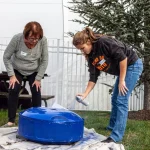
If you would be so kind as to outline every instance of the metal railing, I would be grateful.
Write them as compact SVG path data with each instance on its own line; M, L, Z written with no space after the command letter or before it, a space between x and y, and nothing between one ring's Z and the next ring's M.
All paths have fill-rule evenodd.
M48 40L49 62L48 67L46 71L46 72L49 76L44 78L44 80L42 80L42 93L45 94L50 94L55 95L55 99L49 101L48 104L50 106L55 102L61 105L66 108L70 109L81 110L102 110L107 111L111 110L111 96L109 93L110 87L105 85L106 84L113 86L115 80L114 76L109 75L105 75L105 73L102 73L99 77L98 81L95 87L86 99L89 103L89 104L88 108L79 103L75 101L75 95L78 93L82 93L85 89L89 79L89 75L88 70L87 63L85 59L81 54L80 51L79 51L72 46L71 42L64 42L58 39L58 40L54 39L54 40L50 39ZM129 101L129 110L139 110L143 109L143 106L144 92L142 87L139 88L135 90L138 92L133 91ZM0 71L6 70L3 63L3 55L4 51L10 40L11 39L0 39Z

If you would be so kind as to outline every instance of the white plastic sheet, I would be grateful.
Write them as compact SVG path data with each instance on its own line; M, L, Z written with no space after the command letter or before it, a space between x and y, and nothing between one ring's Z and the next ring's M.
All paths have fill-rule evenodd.
M20 139L16 138L17 131L17 127L13 127L9 128L0 128L0 150L2 149L11 150L125 150L123 145L122 144L110 143L101 143L100 141L106 138L105 136L101 135L96 133L94 129L90 129L84 128L84 135L82 139L74 144L70 145L44 145L37 143L25 140L26 139Z

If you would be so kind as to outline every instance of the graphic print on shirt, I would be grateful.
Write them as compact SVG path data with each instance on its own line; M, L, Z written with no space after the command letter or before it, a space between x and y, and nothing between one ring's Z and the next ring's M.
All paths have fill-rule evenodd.
M104 56L100 56L96 57L92 63L95 67L101 71L107 71L109 69L110 65L111 64L108 64L104 58Z

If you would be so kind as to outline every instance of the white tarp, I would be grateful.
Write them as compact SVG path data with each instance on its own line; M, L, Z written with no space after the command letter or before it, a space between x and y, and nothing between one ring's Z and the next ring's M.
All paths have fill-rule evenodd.
M104 136L96 133L94 129L90 129L84 128L84 135L82 139L74 144L70 145L44 145L37 143L25 140L26 139L22 139L16 138L17 131L17 127L13 127L9 128L0 128L0 150L4 149L9 150L125 150L123 144L109 143L106 144L104 143L99 142L107 137Z

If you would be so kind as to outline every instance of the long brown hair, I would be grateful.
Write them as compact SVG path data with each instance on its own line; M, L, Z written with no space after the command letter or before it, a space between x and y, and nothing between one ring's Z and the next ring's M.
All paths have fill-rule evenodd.
M29 38L28 37L30 33L35 36L39 35L41 40L43 36L43 30L41 26L38 22L32 21L34 22L30 22L25 25L23 32L25 38Z
M91 42L92 43L96 42L97 39L103 35L99 34L96 34L88 27L85 28L85 29L76 33L73 38L73 45L75 46L83 44L85 44L89 39Z

